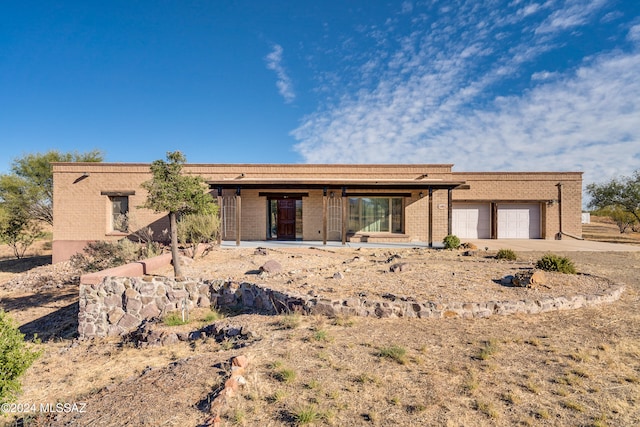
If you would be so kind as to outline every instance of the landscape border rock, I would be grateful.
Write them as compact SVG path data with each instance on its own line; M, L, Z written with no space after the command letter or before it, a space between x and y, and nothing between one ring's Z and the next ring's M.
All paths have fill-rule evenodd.
M212 415L202 424L207 427L222 427L221 414L230 401L228 400L237 394L240 387L246 384L245 376L249 365L249 360L244 354L231 359L231 372L229 378L225 381L224 386L212 401L209 412Z
M136 329L146 320L162 317L171 312L198 307L214 307L272 314L297 312L302 314L319 315L334 317L343 315L384 318L391 317L426 318L484 318L494 315L533 314L589 307L618 300L625 288L603 278L610 286L600 293L571 295L522 300L471 302L426 302L407 297L386 297L382 300L371 300L364 298L331 299L318 296L306 296L274 290L257 284L219 280L187 279L178 281L172 278L146 276L142 278L105 277L101 284L80 284L79 334L81 338L123 335Z

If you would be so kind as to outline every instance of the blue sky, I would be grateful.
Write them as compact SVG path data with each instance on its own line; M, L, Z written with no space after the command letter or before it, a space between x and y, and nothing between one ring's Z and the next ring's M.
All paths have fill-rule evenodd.
M456 171L585 171L585 183L602 181L640 168L640 3L632 0L506 1L187 1L38 1L0 2L0 172L7 171L13 159L32 152L102 150L108 162L148 162L165 157L165 152L180 149L192 163L453 163Z

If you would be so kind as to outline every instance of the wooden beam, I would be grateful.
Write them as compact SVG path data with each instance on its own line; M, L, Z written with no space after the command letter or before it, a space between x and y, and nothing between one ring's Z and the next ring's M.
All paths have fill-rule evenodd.
M327 189L326 186L323 190L323 197L322 202L323 200L322 215L322 233L323 245L327 245L327 193Z
M222 237L223 211L223 207L222 188L218 186L217 193L217 202L219 210L218 212L219 224L219 228L218 232L217 241L218 246L220 246L222 241Z
M497 203L492 202L490 205L491 205L491 239L497 239Z
M288 199L286 198L293 199L300 199L304 197L309 197L309 193L307 192L292 193L280 192L259 192L259 197L266 197L269 199Z
M241 236L241 191L239 187L238 187L236 191L236 216L235 220L236 224L236 246L240 246Z
M428 246L433 248L433 188L429 186L428 191Z
M347 215L348 201L346 191L346 187L342 187L342 231L342 245L346 245L347 222Z

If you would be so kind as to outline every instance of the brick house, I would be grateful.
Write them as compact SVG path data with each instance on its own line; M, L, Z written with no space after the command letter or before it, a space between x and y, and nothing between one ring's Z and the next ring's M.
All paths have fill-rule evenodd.
M186 164L182 172L202 176L209 185L211 194L221 207L221 239L226 240L284 240L360 242L420 242L430 245L439 244L447 234L454 234L463 239L553 239L565 235L581 237L582 172L452 172L452 164L334 165L297 164ZM167 216L136 208L146 201L146 193L139 184L151 178L149 164L117 163L53 163L54 195L53 261L58 262L66 259L92 241L121 239L138 229L152 227L155 238L162 239L162 231L168 228ZM119 220L124 213L129 214L129 224L122 224Z

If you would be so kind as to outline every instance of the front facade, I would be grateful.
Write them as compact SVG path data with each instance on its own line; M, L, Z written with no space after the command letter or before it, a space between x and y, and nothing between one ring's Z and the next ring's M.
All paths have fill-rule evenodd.
M202 176L209 185L210 192L220 206L221 224L221 239L239 242L243 240L283 240L361 242L421 242L432 246L441 242L446 235L454 234L463 239L555 239L563 235L581 237L582 172L548 172L526 173L494 172L487 173L453 172L451 164L383 165L238 164L187 164L183 169L184 173ZM167 240L168 217L139 207L146 201L146 193L140 184L151 178L149 164L105 163L54 163L54 227L53 262L65 260L92 241L131 238L138 232L151 228L155 240Z

